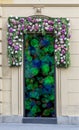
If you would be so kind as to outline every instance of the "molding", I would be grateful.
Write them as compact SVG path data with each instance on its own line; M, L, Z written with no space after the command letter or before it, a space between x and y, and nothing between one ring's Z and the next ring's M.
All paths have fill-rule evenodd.
M56 119L55 121L54 119L55 123L54 121L53 123L53 119L45 119L47 120L40 119L42 120L38 119L38 121L35 117L35 119L31 118L33 119L27 118L27 120L26 118L27 122L23 121L25 118L21 116L15 115L17 116L13 115L15 116L0 116L0 123L35 123L39 124L37 123L44 124L56 124ZM79 125L79 116L61 116L57 117L57 124L70 125Z
M1 7L35 7L33 8L38 7L79 7L79 3L77 4L0 4Z

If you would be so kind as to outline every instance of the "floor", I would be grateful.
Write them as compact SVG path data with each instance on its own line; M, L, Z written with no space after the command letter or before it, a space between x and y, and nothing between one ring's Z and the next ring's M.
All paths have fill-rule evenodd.
M79 130L79 125L54 125L50 124L52 125L44 124L19 124L21 123L17 124L12 123L14 124L11 123L9 124L7 123L8 124L5 123L1 123L0 126L0 130Z

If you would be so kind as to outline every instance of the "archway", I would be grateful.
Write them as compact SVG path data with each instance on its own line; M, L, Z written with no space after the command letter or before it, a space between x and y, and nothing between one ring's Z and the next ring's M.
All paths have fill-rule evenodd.
M70 39L69 30L69 19L65 18L51 18L44 16L32 16L27 18L23 17L10 17L8 20L9 23L8 28L8 49L9 65L12 66L20 66L22 63L22 46L24 38L23 35L25 34L27 35L29 33L37 34L41 33L44 37L46 33L54 34L55 38L54 43L54 48L55 60L55 64L57 67L61 67L66 68L69 66L69 37ZM39 27L37 26L38 24L39 26Z

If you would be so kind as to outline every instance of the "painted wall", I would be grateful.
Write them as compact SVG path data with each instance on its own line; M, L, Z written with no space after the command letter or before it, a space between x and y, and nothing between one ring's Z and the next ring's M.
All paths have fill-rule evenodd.
M79 116L79 72L79 59L78 61L79 53L79 18L78 14L79 10L79 7L55 7L57 6L51 7L47 6L42 8L42 15L46 15L52 17L66 17L70 18L71 26L71 33L72 35L70 43L71 62L71 66L67 69L58 69L56 70L57 76L56 74L57 84L57 89L56 87L57 93L57 116ZM34 15L35 11L33 7L30 6L26 7L11 7L7 5L7 7L4 7L6 6L0 8L0 21L3 23L0 23L0 113L3 115L23 115L23 66L19 68L12 68L8 67L7 52L7 39L6 35L7 29L7 20L10 15L16 16L23 16L27 17L29 15ZM60 3L61 4L74 4L79 3L79 1L72 0L71 2L69 1L61 0ZM21 1L17 0L16 1L14 0L15 4L19 2L20 4L24 2L25 4L25 0ZM37 3L41 2L42 4L42 0L38 1L32 0L33 1L30 0L29 3L33 2ZM45 0L43 2L47 4L50 4ZM55 3L58 1L54 0L52 3L56 4Z

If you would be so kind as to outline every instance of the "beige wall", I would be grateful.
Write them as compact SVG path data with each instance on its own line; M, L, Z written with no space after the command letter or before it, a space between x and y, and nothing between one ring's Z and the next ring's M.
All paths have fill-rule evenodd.
M57 116L61 115L66 116L70 115L73 116L79 116L79 73L79 63L78 59L79 55L79 18L78 14L79 10L79 7L45 7L43 8L42 9L42 15L47 15L51 17L66 17L70 18L71 25L71 29L72 37L70 43L71 62L71 64L70 68L66 69L57 69L56 72L56 80L57 84L56 88L57 106ZM10 15L16 16L23 16L27 17L29 15L34 15L35 11L33 7L2 7L2 14L0 18L2 20L2 24L0 26L2 29L2 38L1 36L0 39L0 47L2 44L2 50L0 49L2 52L0 53L0 57L2 57L3 55L2 61L2 63L0 59L0 86L4 85L1 87L0 96L0 113L2 113L4 115L23 115L23 66L19 68L12 68L8 67L7 54L7 39L6 35L7 29L7 20ZM61 3L66 2L68 1L65 1L61 0ZM72 3L76 2L73 0ZM14 1L17 2L18 2L18 0ZM55 2L56 2L56 0L52 1ZM3 82L2 84L2 80L3 78ZM28 1L30 2L32 0ZM43 2L41 0L39 1ZM1 11L1 7L0 9Z

